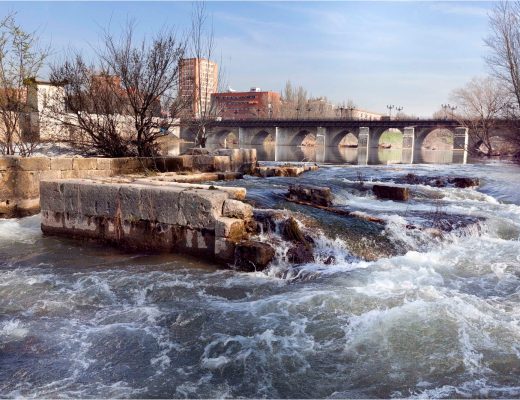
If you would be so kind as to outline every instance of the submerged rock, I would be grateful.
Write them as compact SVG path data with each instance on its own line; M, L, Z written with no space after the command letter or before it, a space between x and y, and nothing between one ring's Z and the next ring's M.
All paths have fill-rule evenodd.
M394 186L374 185L372 189L374 194L381 199L387 199L401 201L407 201L410 197L408 188Z
M332 205L333 200L333 196L330 188L310 185L291 185L289 188L288 199L292 201L297 201L314 204L319 206L323 206L328 207Z

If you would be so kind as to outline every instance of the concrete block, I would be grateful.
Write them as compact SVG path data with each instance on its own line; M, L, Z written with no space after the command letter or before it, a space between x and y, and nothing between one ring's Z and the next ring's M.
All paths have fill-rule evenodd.
M17 198L31 198L39 196L39 190L40 176L41 172L37 171L18 171L16 175L16 181L14 189L14 193Z
M73 168L73 158L59 157L53 157L55 158L51 158L51 170L62 170L60 171L67 170L72 170Z
M17 159L17 168L22 171L41 171L50 170L51 166L51 159L47 157L29 157L25 158L21 157Z
M94 183L78 185L79 205L79 213L85 216L108 217L114 217L116 213L119 190L119 185L102 184Z
M156 159L156 168L161 172L171 172L184 171L184 166L183 164L184 158L177 156L173 157L160 157Z
M75 180L64 181L61 187L61 191L63 195L63 208L64 212L73 215L77 214L81 208L81 205L79 195L79 189L80 181Z
M17 164L19 157L15 156L1 156L0 159L0 171L4 171L8 169L14 168L18 165Z
M7 169L7 170L0 172L0 199L4 201L9 200L14 201L14 196L16 184L16 179L17 171L14 169Z
M184 171L185 170L192 170L193 168L194 163L193 162L193 156L189 155L183 155L179 157L182 158L182 163Z
M142 217L141 210L142 206L141 201L141 190L142 186L138 185L121 185L119 191L119 202L121 217L123 220L133 222L140 220Z
M203 172L214 172L215 170L215 156L209 155L193 155L195 156L191 156L193 161L193 169L196 170Z
M141 219L160 222L160 223L184 225L178 221L182 220L179 209L180 198L183 189L172 186L142 186L140 189L140 195Z
M97 158L96 161L96 165L97 165L96 169L99 170L111 170L112 166L112 159L110 158Z
M77 177L80 178L87 178L85 179L94 178L98 178L111 177L113 173L109 170L99 170L95 169L93 170L80 170L76 171L77 173Z
M226 156L214 156L214 170L220 172L226 172L231 171L231 161L230 157Z
M253 207L250 205L241 201L236 200L232 199L228 199L224 202L223 211L223 215L224 217L244 219L251 219L253 215Z
M40 175L40 180L48 180L61 179L62 177L62 171L60 170L47 170L49 171L44 171L40 172L39 177Z
M222 210L224 202L228 197L228 193L217 190L189 189L183 191L180 196L179 208L181 211L179 222L180 225L184 225L191 228L206 229L215 229L215 220L222 215Z
M97 159L95 158L73 158L73 169L76 170L95 170L97 167Z
M62 171L61 172L61 178L64 179L71 179L80 178L81 172L82 171L76 170L64 170Z
M215 221L215 236L222 238L227 238L231 240L238 241L246 237L247 233L245 227L245 221L241 219L233 218L222 217L218 217Z
M62 184L55 180L53 181L46 181L42 180L40 183L40 206L42 211L47 211L51 210L54 212L65 212L64 199L62 191Z

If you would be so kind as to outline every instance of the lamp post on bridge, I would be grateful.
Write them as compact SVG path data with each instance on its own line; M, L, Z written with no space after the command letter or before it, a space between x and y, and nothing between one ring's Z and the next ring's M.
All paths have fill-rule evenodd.
M344 116L344 112L342 111L345 111L345 107L339 107L340 113L340 118L343 118Z
M395 105L388 105L386 106L389 111L389 119L391 119L392 108L393 110L395 107Z
M403 109L403 107L401 106L397 107L396 108L396 117L397 119L399 114Z
M350 105L347 109L349 112L349 119L351 120L355 119L353 117L353 112L355 109L355 107L351 106Z
M453 114L454 112L457 108L457 106L452 106L449 104L441 104L442 109L443 108L445 116L445 119L448 119L449 113L448 109L449 111L450 109L451 115L452 119L453 118Z

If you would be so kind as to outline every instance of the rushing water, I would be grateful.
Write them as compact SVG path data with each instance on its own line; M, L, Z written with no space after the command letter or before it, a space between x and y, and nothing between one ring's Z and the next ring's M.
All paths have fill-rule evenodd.
M265 206L290 207L280 196L293 181L332 186L338 205L386 218L387 224L376 231L349 229L349 218L331 218L303 207L298 210L324 219L328 236L318 240L317 262L298 267L298 274L290 274L281 260L265 273L240 273L217 269L209 264L178 256L127 255L104 247L40 235L39 216L0 222L0 397L333 397L520 397L520 168L506 163L458 165L328 166L298 178L251 178L231 183L248 187L250 200ZM412 171L421 175L460 175L481 177L480 189L433 188L420 185L410 186L415 198L407 203L377 200L367 191L352 190L357 180L390 182ZM440 238L404 228L408 220L420 221L439 206L448 214L479 216L480 222ZM382 243L398 244L391 255L372 261L362 261L350 247L365 240L377 247ZM337 257L330 265L320 255L331 251Z

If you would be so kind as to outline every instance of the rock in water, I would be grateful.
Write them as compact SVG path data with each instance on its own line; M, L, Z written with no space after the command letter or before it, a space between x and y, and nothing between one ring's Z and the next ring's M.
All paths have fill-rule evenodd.
M252 240L247 240L237 244L235 250L235 268L242 271L251 272L264 270L273 259L275 255L275 251L272 246L266 243Z
M409 189L402 187L394 186L374 185L372 189L377 198L386 199L401 201L407 201L409 198Z
M453 184L458 188L462 188L475 187L480 185L480 183L479 178L458 177L454 177L456 178L451 178L450 177L449 182Z
M289 188L288 198L291 200L305 202L328 207L332 205L333 197L332 193L330 188L310 185L291 185Z
M295 218L290 216L285 222L282 231L282 239L292 242L290 248L287 253L288 260L289 262L299 264L312 262L314 261L313 240L302 232Z

